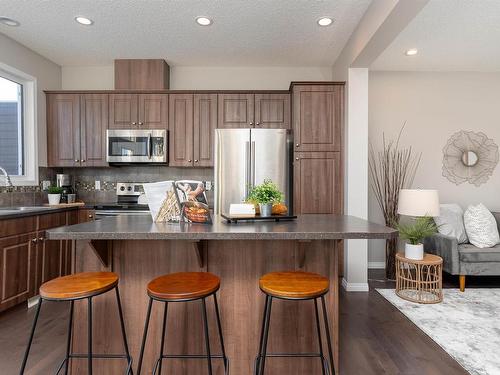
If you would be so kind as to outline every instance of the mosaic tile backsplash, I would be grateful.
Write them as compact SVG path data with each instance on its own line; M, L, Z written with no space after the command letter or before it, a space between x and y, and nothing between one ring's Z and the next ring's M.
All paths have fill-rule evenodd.
M213 168L180 168L160 166L124 166L122 167L96 168L66 168L62 169L50 168L40 168L40 186L19 186L10 191L2 185L0 189L0 206L20 206L39 205L47 202L46 193L42 191L41 184L43 180L49 180L55 183L55 177L57 173L64 173L72 175L78 199L87 203L111 203L116 201L116 182L135 182L139 183L169 180L188 179L207 181L213 181ZM213 192L207 191L207 197L209 201L213 205ZM95 180L100 180L101 190L95 190Z

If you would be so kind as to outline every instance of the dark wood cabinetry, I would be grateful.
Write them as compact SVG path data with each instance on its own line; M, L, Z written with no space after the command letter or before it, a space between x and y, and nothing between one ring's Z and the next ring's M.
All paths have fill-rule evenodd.
M266 128L289 129L290 125L291 110L290 105L290 94L255 94L255 127L260 128Z
M0 220L0 280L1 284L0 295L0 312L18 304L38 294L38 290L41 284L54 278L66 275L71 273L72 265L73 242L66 240L47 240L46 230L66 225L76 224L80 221L93 220L93 210L72 210L63 212L41 214L22 218Z
M303 153L295 153L294 168L294 213L301 214L342 214L342 183L341 172L340 153L336 152L305 152Z
M109 128L114 129L167 129L168 125L168 94L126 94L120 93L118 94L111 94L109 100Z
M106 157L106 130L108 127L108 95L104 94L83 94L80 100L81 105L80 110L81 163L82 166L107 166Z
M48 167L67 167L80 166L81 154L80 115L80 94L50 94L47 98L47 135Z
M290 95L287 93L265 93L249 94L220 94L218 99L219 105L218 128L290 128Z
M295 146L296 151L341 151L341 140L343 117L343 85L337 84L297 84L292 86L293 118L293 126Z
M106 166L106 131L108 123L108 94L49 94L47 98L47 136L48 166L53 167L71 167L90 166Z
M170 94L169 103L169 125L170 145L169 166L183 166L206 167L213 166L213 145L214 131L216 127L217 117L217 94Z

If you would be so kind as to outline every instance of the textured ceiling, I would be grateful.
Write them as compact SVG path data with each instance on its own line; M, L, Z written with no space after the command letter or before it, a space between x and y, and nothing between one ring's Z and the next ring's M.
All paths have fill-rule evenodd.
M171 65L266 66L331 66L372 0L105 0L0 0L0 16L10 17L20 22L22 26L15 28L0 24L0 31L60 65L98 65L109 64L116 58L165 58ZM211 27L200 27L194 22L195 16L204 15L213 18L214 22ZM326 15L335 18L333 26L321 28L316 23L318 18ZM94 20L95 24L90 27L81 26L73 20L79 14Z
M409 25L379 57L372 65L372 70L406 70L439 71L500 71L500 0L431 0ZM410 48L417 48L419 52L416 56L408 57L403 53Z

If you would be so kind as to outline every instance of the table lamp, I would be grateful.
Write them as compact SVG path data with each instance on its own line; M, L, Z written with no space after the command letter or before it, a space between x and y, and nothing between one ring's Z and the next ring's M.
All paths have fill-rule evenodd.
M416 217L435 217L440 215L438 190L410 189L401 189L399 195L398 208L397 212L401 215ZM415 244L407 243L405 245L405 258L420 260L423 259L424 252L422 243Z

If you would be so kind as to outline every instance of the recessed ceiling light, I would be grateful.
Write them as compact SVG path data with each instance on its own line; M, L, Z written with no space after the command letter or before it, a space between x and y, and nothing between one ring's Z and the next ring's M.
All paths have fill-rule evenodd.
M77 16L76 18L75 16L75 21L83 25L84 25L88 26L93 24L94 23L91 19L81 16Z
M17 21L13 19L6 17L0 17L0 23L1 23L8 26L15 27L20 26L20 22Z
M213 22L210 18L203 16L198 16L197 18L196 16L196 21L199 25L204 26L208 26L212 24Z
M329 26L333 23L333 19L329 17L322 17L317 20L318 25L324 27Z
M405 53L406 56L412 56L417 55L418 51L416 48L411 48L413 49L408 49Z

